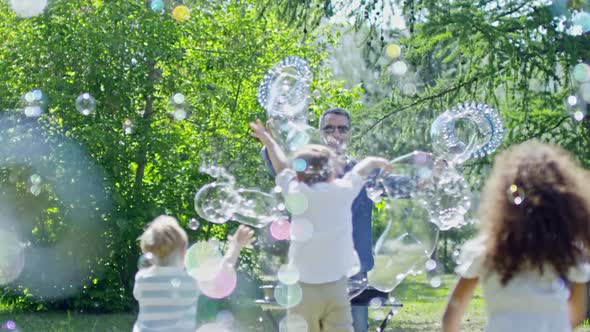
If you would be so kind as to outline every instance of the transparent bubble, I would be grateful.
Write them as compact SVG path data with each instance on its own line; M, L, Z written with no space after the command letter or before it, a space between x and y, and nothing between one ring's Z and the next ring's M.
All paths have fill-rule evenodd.
M205 173L212 177L217 179L217 182L222 183L226 183L229 185L231 185L235 184L235 177L226 171L225 168L218 166L212 165L208 166L202 165L198 168L200 172Z
M198 213L200 217L211 222L221 224L227 222L232 216L240 203L240 197L230 184L213 182L202 187L199 190L196 194L194 199L196 212Z
M297 269L294 265L288 264L284 264L279 268L277 276L279 281L283 284L287 285L291 285L296 283L299 279L299 273Z
M298 158L294 160L293 159L292 166L293 170L294 170L297 172L304 172L307 167L307 163L304 159Z
M39 15L44 11L47 5L47 0L10 0L11 9L15 12L15 14L21 17L28 18Z
M7 284L17 279L24 268L25 258L24 246L20 242L15 234L8 231L0 230L0 286Z
M215 261L220 263L222 259L221 253L219 249L219 241L214 238L207 241L201 241L194 244L186 251L184 260L184 264L186 269L189 273L195 277L197 277L196 274L198 273L202 263L207 261L211 262ZM210 279L213 279L214 275L213 276L209 275ZM203 275L200 277L204 278L208 275ZM206 272L206 269L202 270Z
M391 66L391 71L394 75L401 76L405 75L407 73L408 69L408 68L407 64L403 61L395 61Z
M299 219L291 224L291 241L298 241L303 242L309 240L313 234L314 228L312 223L305 219Z
M576 95L569 95L566 100L567 109L569 113L574 119L574 120L579 121L583 120L586 115L587 109L587 104L583 99Z
M402 87L402 92L404 95L413 96L417 94L417 87L414 83L408 82L409 83L405 83Z
M398 58L401 54L401 48L399 45L395 44L389 44L386 48L386 53L389 57L394 59Z
M442 282L441 278L437 276L430 278L430 283L431 287L435 288L439 288L437 287L441 286Z
M34 185L40 185L42 181L42 179L40 175L38 174L34 174L29 177L29 179L31 184Z
M10 320L3 322L1 327L3 331L4 330L13 331L17 329L16 323L14 321Z
M308 326L307 322L303 316L296 314L288 314L284 317L283 317L279 323L279 332L308 332Z
M321 91L319 90L314 90L312 93L313 98L317 99L321 97Z
M194 231L195 231L199 228L200 224L198 220L195 218L191 218L189 221L189 228Z
M303 213L307 210L308 206L308 201L306 195L303 193L295 192L297 193L290 193L285 196L285 205L287 209L291 214L295 215L299 215Z
M189 105L185 97L182 93L177 93L170 97L168 104L168 110L171 117L177 121L181 121L186 119L188 115L188 111Z
M165 7L164 1L162 0L151 0L150 7L154 12L158 12L160 13L164 11Z
M227 264L223 264L216 260L208 260L201 265L196 273L199 288L204 295L214 299L221 299L227 297L232 294L236 287L237 283L237 275L234 268Z
M30 193L35 196L39 196L41 194L42 190L40 185L37 185L33 184L35 185L31 185L29 189Z
M78 111L79 112L83 115L87 116L94 112L96 108L96 102L94 98L88 93L86 92L78 96L75 102L75 106Z
M301 287L297 284L289 285L280 284L275 287L274 292L274 297L276 301L280 306L288 309L297 305L301 302L302 296L302 291Z
M26 116L35 118L41 116L45 112L47 108L48 102L46 95L39 89L35 89L24 94L21 99L21 103L23 111Z
M278 202L274 195L269 194L253 189L240 189L236 192L239 196L239 201L235 208L235 210L232 218L240 223L249 225L258 228L263 227L280 217L282 212L277 209Z
M578 29L583 33L590 31L590 14L587 12L583 11L579 11L572 16L572 21L573 25L579 27Z
M392 296L391 295L388 299L388 302L392 304L396 303L396 298Z
M580 95L582 98L586 103L590 103L590 82L589 82L582 84L580 87Z
M460 256L460 250L456 249L458 250L454 250L452 254L452 257L455 262L458 263L458 260Z
M152 253L148 252L148 253L143 254L138 260L137 266L139 270L151 267L154 263L154 256Z
M374 298L372 298L369 302L369 307L373 309L377 309L381 307L383 304L383 299L378 297Z
M588 64L584 63L579 63L574 67L573 72L573 76L576 81L580 83L582 83L590 81L590 67Z
M429 259L425 264L424 266L427 271L432 271L432 270L436 269L437 265L436 261L432 259Z
M172 11L172 15L175 20L179 22L183 22L189 20L191 15L190 10L187 6L180 4L182 5L177 5Z
M226 310L223 310L216 314L216 322L224 326L224 327L231 328L235 320L235 319L233 315L230 311Z
M524 190L520 187L514 184L511 184L507 190L507 197L509 201L510 202L515 205L519 205L523 203L525 199L525 194Z
M317 128L312 127L307 124L307 118L295 120L275 117L270 119L269 123L270 131L277 142L288 154L296 151L307 144L317 143L318 144L322 142L322 138Z
M287 219L281 218L280 219L273 221L270 226L270 232L273 238L277 240L287 240L290 238L291 234L291 227L290 223Z
M129 119L125 119L123 122L122 126L125 134L128 135L133 133L135 128L135 126L133 122Z

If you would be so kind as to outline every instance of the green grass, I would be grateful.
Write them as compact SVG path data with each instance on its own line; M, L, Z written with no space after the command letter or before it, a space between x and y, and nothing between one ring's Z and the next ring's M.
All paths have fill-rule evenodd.
M403 331L411 332L440 331L441 327L440 321L449 291L454 285L456 278L451 275L442 276L442 286L435 288L431 287L424 275L408 278L391 295L404 305L393 317L386 331L398 332ZM130 331L135 320L135 315L126 313L103 315L61 312L35 313L11 312L7 310L0 310L0 323L9 320L15 321L20 332L88 331L107 332ZM469 309L463 320L463 331L483 331L485 320L484 302L479 288L469 305ZM371 323L370 331L374 331L385 315L389 312L389 308L382 308L378 309L370 309ZM262 324L257 322L258 314L250 316L253 321L251 326L259 326L252 330L259 331L270 330L267 323L265 328L261 328ZM589 320L581 327L575 332L590 332ZM283 313L275 312L276 319L280 319Z

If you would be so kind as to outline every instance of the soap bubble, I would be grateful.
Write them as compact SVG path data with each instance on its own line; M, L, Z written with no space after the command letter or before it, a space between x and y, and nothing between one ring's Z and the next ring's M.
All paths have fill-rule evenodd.
M94 112L96 108L96 102L94 98L88 93L86 92L77 97L75 104L76 109L83 115L87 116Z
M199 221L195 218L191 218L189 221L189 228L194 231L196 231L200 225Z
M129 119L125 119L123 122L122 126L125 134L128 135L133 133L135 128L135 126L133 122Z
M177 5L172 11L172 15L175 20L179 22L183 22L189 20L191 15L190 10L187 6L180 4L182 5Z
M165 5L163 0L151 0L150 7L154 12L158 12L160 13L164 11Z
M39 15L44 11L47 5L47 0L10 0L11 9L15 12L15 14L19 16L24 18L28 18Z
M523 203L525 199L525 193L522 187L520 187L514 184L511 184L507 190L507 198L509 202L515 205L519 205Z
M574 119L574 120L579 121L583 120L586 115L587 111L587 104L584 99L574 94L571 95L566 98L566 104L568 112Z
M401 54L401 48L399 45L395 44L389 44L386 48L386 55L394 59L398 58Z
M220 299L225 298L232 294L236 287L237 283L237 275L234 268L228 264L224 263L223 260L214 259L210 259L201 264L196 273L196 277L199 288L204 295L214 299Z
M220 183L214 182L201 187L196 194L194 199L196 212L203 218L211 222L221 224L227 222L232 216L236 210L241 199L232 186L225 183Z
M301 287L297 284L289 285L280 284L275 287L274 292L274 297L276 301L280 306L288 309L297 305L301 302L302 298L302 291Z
M299 279L299 273L297 269L294 265L288 264L283 264L279 269L277 275L278 279L282 284L289 285L295 284Z
M45 112L47 108L48 102L46 95L39 89L35 89L26 93L22 96L21 101L22 106L25 116L35 118L41 116Z
M290 231L291 226L289 221L288 220L284 218L280 218L280 219L273 221L270 226L270 232L273 238L277 240L286 240L290 239L291 229Z
M322 139L318 129L310 126L306 123L307 119L301 120L289 120L276 117L269 120L269 125L271 133L277 142L285 151L288 154L295 152L305 145L313 143L318 144L322 143Z
M240 189L236 191L239 196L239 202L235 208L232 219L244 224L258 228L263 227L281 216L281 212L277 209L278 203L275 196L252 189Z
M186 119L188 115L188 111L189 105L185 97L182 93L177 93L170 97L168 104L168 109L170 117L178 121L181 121Z

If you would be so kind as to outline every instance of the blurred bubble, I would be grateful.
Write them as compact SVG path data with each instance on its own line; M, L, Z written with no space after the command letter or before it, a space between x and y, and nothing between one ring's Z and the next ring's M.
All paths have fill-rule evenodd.
M88 93L86 92L78 96L75 102L75 106L78 111L79 112L83 115L87 116L94 112L96 108L96 102L94 98Z
M407 64L403 61L395 61L391 66L391 70L392 74L399 76L402 76L406 74L408 69L408 68Z
M430 279L430 283L431 287L436 288L438 288L442 283L441 278L439 276L435 276Z
M47 0L10 0L11 9L15 12L15 14L19 16L24 18L28 18L39 15L44 11L47 5Z
M305 160L300 158L296 158L298 159L293 160L292 166L294 171L299 172L304 172L307 167L307 164Z
M227 222L233 215L240 202L240 197L233 188L232 186L225 183L220 183L214 182L201 187L195 195L194 202L196 212L204 219L211 222L221 224Z
M185 254L184 263L186 270L192 275L196 278L196 274L198 273L202 263L209 261L221 261L222 257L221 253L219 249L219 241L214 238L207 241L201 241L196 243L189 247ZM214 276L209 276L211 280ZM204 278L207 276L201 276Z
M280 284L275 287L274 292L274 297L276 301L280 306L288 309L297 305L301 302L302 296L302 291L301 287L297 284L289 285Z
M590 14L584 11L579 11L572 16L572 21L573 25L579 27L578 29L583 33L590 31Z
M40 195L42 191L41 186L34 184L30 186L29 190L31 194L35 196L39 196Z
M401 48L399 45L395 44L389 44L386 48L386 53L389 57L394 59L398 58L401 54Z
M172 11L172 15L175 20L179 22L183 22L189 19L191 15L190 10L187 6L181 4L174 7Z
M586 82L590 80L590 67L588 64L584 63L579 63L574 67L573 71L573 75L574 79L580 83L582 83Z
M283 317L279 323L279 332L308 332L308 325L306 320L303 316L296 314L288 314L284 317Z
M184 95L181 93L177 93L170 97L168 104L168 108L169 114L172 118L178 121L181 121L186 119L188 115L188 111L187 110L189 106Z
M39 89L35 89L26 93L22 96L21 101L22 106L25 116L35 118L40 116L46 111L48 102L45 94Z
M212 165L207 166L202 164L199 168L199 172L205 173L212 177L217 179L217 182L221 183L225 183L231 185L235 184L235 177L228 172L223 167Z
M153 11L157 12L161 12L160 13L164 11L165 5L163 0L151 0L150 7Z
M313 98L317 99L321 97L321 91L319 90L314 90L312 93Z
M220 299L230 296L235 289L237 284L237 275L234 268L230 265L221 263L217 260L208 260L201 265L196 273L199 287L202 293L211 298L216 299Z
M389 303L393 304L396 303L396 298L392 296L391 295L388 299Z
M154 255L151 253L149 252L144 254L139 257L137 265L138 269L139 270L151 267L154 263Z
M218 312L216 316L216 322L222 325L227 328L231 328L235 320L234 316L233 315L230 311L226 310L221 310L223 311Z
M314 230L313 224L305 219L300 219L291 224L291 241L298 241L303 242L309 240L313 234Z
M14 321L10 320L3 322L1 327L3 330L7 330L12 331L17 329L16 323Z
M520 205L525 199L525 193L523 189L514 184L511 184L507 190L507 197L510 202L516 205Z
M571 95L567 97L566 102L568 113L575 119L573 120L579 121L583 120L586 115L587 109L587 105L585 101L581 98L576 95Z
M432 271L432 270L436 269L437 265L436 261L432 259L428 259L430 260L426 261L425 265L424 265L426 270L428 271Z
M406 95L411 96L416 95L417 91L417 87L416 86L414 83L408 82L409 83L405 83L402 87L402 93Z
M194 231L195 231L199 228L200 224L198 220L195 218L191 218L189 221L189 228Z
M34 174L29 177L29 179L31 184L33 185L37 185L41 184L42 180L41 176L38 174Z
M383 305L383 301L382 298L376 297L377 298L372 298L369 302L369 307L373 309L377 309L381 307Z
M457 260L459 259L460 255L460 250L456 249L458 250L454 250L452 254L452 257L455 262L458 263Z
M291 285L294 284L299 281L299 273L297 269L294 265L288 264L284 264L279 268L277 276L279 281L283 284L287 285Z
M582 84L580 87L580 93L582 98L586 103L590 103L590 82L589 82Z
M270 232L273 238L277 240L286 240L290 239L291 233L291 227L290 223L287 219L281 218L280 219L273 221L270 226Z
M133 133L135 127L133 122L129 119L125 119L123 122L122 126L125 134L128 135Z
M307 198L305 194L300 192L296 192L294 193L290 193L285 196L285 205L287 209L291 214L295 215L299 215L303 213L307 210L308 206L308 202Z
M24 267L25 261L25 256L24 247L18 240L17 235L11 232L0 229L0 286L10 283L18 278Z
M235 208L232 219L244 224L258 228L263 227L280 217L281 213L277 208L278 203L274 195L267 194L257 190L251 189L240 189L236 192L239 197L238 203Z

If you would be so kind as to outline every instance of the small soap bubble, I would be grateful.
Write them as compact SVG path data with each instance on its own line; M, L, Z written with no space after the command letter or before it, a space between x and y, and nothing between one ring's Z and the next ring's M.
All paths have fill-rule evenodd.
M199 228L200 224L198 220L195 218L191 218L189 221L189 228L194 231L195 231Z
M295 215L299 215L303 213L307 210L308 206L308 202L307 198L305 194L296 192L297 193L289 193L285 198L285 205L287 209L291 214Z
M2 328L3 330L7 330L11 331L16 330L16 323L10 319L2 324Z
M386 48L386 53L389 57L394 59L398 58L401 54L401 48L399 45L395 44L389 44Z
M31 187L30 185L29 191L35 196L37 196L41 194L41 187L38 185L32 185Z
M175 20L179 22L183 22L189 19L190 19L190 14L191 16L190 10L187 6L180 4L182 5L178 5L172 10L172 15Z
M507 190L507 197L510 202L516 205L518 205L522 204L525 199L525 193L523 189L514 184L511 184Z
M26 93L22 96L21 101L22 106L25 116L35 118L41 116L46 110L48 101L44 93L40 89L36 89Z
M165 5L163 0L152 0L150 4L150 8L155 12L159 12L160 13L164 11L164 9Z
M42 179L40 175L38 174L32 174L29 179L31 184L34 185L40 185L42 181Z
M437 265L436 261L432 259L428 259L425 264L425 268L427 271L431 271L435 269L436 269Z
M301 302L302 296L302 290L298 283L291 285L278 284L274 289L274 296L277 303L281 306L288 309L295 306Z
M438 288L442 283L441 278L437 276L430 278L430 283L431 287L436 288Z
M275 240L287 240L290 238L291 234L290 226L291 226L288 220L282 218L272 222L270 226L270 232L272 236Z
M292 164L293 170L295 170L297 172L301 172L305 171L307 167L307 163L304 159L298 158L294 160Z
M87 116L94 112L96 108L96 103L95 99L88 93L87 92L80 94L77 98L75 102L75 106L78 111L79 112L83 115Z
M395 61L391 66L391 70L393 74L398 76L402 76L406 74L408 69L407 64L403 61Z
M377 298L372 298L369 302L369 304L370 308L375 309L377 309L381 307L383 303L383 301L381 298L375 297Z
M125 134L128 135L133 133L134 131L134 123L129 119L125 119L123 122L123 129Z

